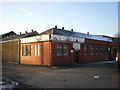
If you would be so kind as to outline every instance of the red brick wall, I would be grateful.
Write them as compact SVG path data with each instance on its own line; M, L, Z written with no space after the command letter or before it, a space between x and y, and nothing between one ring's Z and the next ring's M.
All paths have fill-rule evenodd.
M73 50L73 44L72 43L58 42L52 42L52 60L51 65L66 65L73 64L73 53L71 53L71 50ZM67 56L61 55L63 56L57 56L56 49L56 45L58 44L63 44L61 45L67 44L69 48L69 55Z
M32 43L22 44L20 46L20 63L22 64L26 64L41 65L46 65L50 66L55 65L66 65L73 64L74 62L74 53L75 52L71 53L71 50L73 50L73 43L71 42L61 42L49 41L45 41L43 42ZM88 39L87 39L84 41L86 42L80 45L79 58L79 63L84 63L88 62L101 61L108 60L108 55L106 54L100 54L100 52L97 56L96 54L92 55L90 53L90 48L88 50L89 54L88 52L88 55L84 55L84 50L83 45L88 45L89 48L91 45L97 46L98 44L101 47L112 47L114 46L113 43L109 43L109 44L106 42L94 40ZM61 55L63 56L57 56L56 50L56 46L57 44L61 44L62 45L67 44L69 47L69 55L67 56ZM22 45L31 45L31 56L22 56ZM39 44L40 46L40 55L38 56L34 56L34 46L35 44ZM113 53L113 48L112 51ZM95 53L95 50L94 51Z
M100 54L100 51L97 55L95 52L95 48L94 49L94 53L92 56L90 53L90 46L93 45L94 47L98 46L102 47L113 47L114 46L110 41L109 43L104 41L100 41L88 39L86 39L84 44L81 44L80 57L80 63L92 62L99 61L103 61L108 60L108 54L102 53L104 54ZM86 55L84 55L84 50L83 45L87 45L88 47L88 54ZM112 48L112 52L113 52L113 48ZM113 54L114 53L112 53L112 54Z

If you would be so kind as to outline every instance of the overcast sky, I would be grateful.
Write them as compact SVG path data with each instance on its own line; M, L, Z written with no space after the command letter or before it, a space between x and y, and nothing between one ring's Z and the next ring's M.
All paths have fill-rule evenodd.
M23 33L26 31L30 32L31 30L32 29L38 31L39 33L54 27L56 25L60 28L65 27L66 30L74 29L74 31L84 33L90 32L92 34L102 35L106 35L113 36L118 30L118 3L116 2L15 2L17 3L11 2L1 2L0 4L0 8L2 13L1 16L0 25L1 31L0 29L0 34L10 32L8 31L13 31L17 33L21 32Z

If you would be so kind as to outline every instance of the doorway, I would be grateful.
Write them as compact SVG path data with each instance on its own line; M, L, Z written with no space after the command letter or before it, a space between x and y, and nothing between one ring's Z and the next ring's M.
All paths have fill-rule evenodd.
M74 63L77 64L79 63L79 50L74 50Z
M108 50L108 60L112 60L111 53L111 47L109 47Z
M118 50L116 49L118 48L114 48L113 55L113 60L116 60L116 54Z

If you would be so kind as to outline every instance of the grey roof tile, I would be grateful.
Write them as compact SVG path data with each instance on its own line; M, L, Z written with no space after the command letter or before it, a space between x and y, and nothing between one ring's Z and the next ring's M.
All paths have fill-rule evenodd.
M40 35L50 34L53 35L59 35L70 36L75 37L84 38L96 40L107 41L112 42L112 40L110 40L110 39L106 37L102 37L90 34L88 34L77 32L66 30L61 29L57 28L52 28L48 30L39 34Z

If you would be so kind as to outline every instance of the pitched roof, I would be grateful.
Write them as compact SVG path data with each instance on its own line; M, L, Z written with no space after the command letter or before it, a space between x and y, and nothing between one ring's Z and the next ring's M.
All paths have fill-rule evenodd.
M13 36L6 38L2 38L2 41L4 41L16 39L27 37L29 37L33 36L38 35L38 32L34 31L32 32L26 33Z
M2 38L9 36L12 36L17 35L15 32L11 31L10 32L2 34Z
M88 34L77 32L67 30L56 28L52 28L44 32L40 33L40 35L44 35L48 34L55 35L61 35L74 37L83 38L91 39L95 40L108 41L112 42L112 40L110 40L110 39L106 37L102 37L90 34Z

